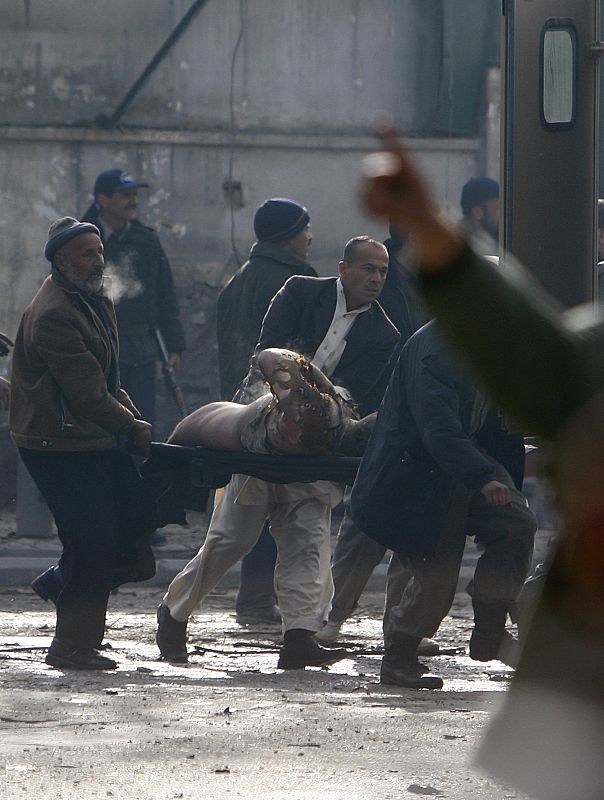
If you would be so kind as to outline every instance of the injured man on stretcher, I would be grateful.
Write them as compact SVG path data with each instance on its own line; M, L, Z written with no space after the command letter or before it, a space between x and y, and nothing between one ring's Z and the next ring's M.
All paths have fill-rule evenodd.
M177 425L168 440L170 444L192 446L201 445L212 449L270 454L307 455L362 455L376 417L375 413L360 419L353 403L344 396L348 393L336 386L304 356L289 350L271 348L259 352L256 357L257 364L271 390L248 405L225 401L210 403L191 413Z
M171 582L158 609L157 645L165 661L187 662L187 621L213 589L230 568L253 548L268 518L278 554L275 570L275 590L282 616L284 639L277 665L281 669L299 669L308 666L325 666L346 657L347 650L322 648L313 638L328 618L333 593L330 534L331 509L342 500L343 484L319 478L284 485L235 473L214 508L203 547ZM169 439L169 444L191 446L200 445L208 449L273 454L276 462L280 456L314 456L333 461L332 455L362 453L376 414L359 420L354 405L308 359L290 350L264 349L255 358L271 391L249 405L227 402L211 403L181 421Z

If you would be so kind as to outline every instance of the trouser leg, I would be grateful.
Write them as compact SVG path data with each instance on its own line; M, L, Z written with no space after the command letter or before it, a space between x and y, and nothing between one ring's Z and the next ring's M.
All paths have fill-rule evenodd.
M330 533L331 508L326 499L319 497L311 497L291 503L278 503L271 507L271 531L276 540L278 553L275 574L275 585L283 622L283 630L302 629L309 631L319 631L323 626L329 613L333 591L330 562Z
M249 553L242 559L240 585L235 604L236 613L242 614L252 611L260 611L272 609L276 602L274 587L274 573L277 555L275 540L270 533L269 524L265 523L260 538Z
M387 572L387 577L384 614L383 621L384 636L387 636L387 632L391 610L400 604L404 592L412 576L411 567L407 558L396 552L392 552Z
M488 506L481 492L475 494L469 503L467 530L484 549L477 563L472 584L471 592L474 603L501 603L511 607L521 590L529 571L533 550L536 521L523 496L515 487L506 471L501 467L496 479L508 486L512 495L511 506Z
M127 364L120 362L120 377L122 385L139 411L142 419L154 425L156 417L156 361L138 365Z
M413 637L419 640L423 637L432 637L449 610L453 600L465 544L465 522L468 498L464 489L458 486L453 492L452 498L447 512L444 516L439 540L434 554L430 559L424 560L413 558L406 559L411 572L411 577L403 592L400 602L391 608L384 626L386 632L385 641L386 651L393 645L394 640L399 637Z
M332 560L332 571L334 586L334 595L329 620L335 622L343 622L353 613L357 606L360 597L375 567L382 561L386 551L385 547L364 534L356 527L349 512L350 487L347 488L344 500L345 511L338 534Z
M470 641L470 657L480 661L487 661L497 657L513 665L517 662L518 654L513 642L506 637L505 628L508 613L513 610L516 598L522 587L530 566L536 524L523 496L515 489L507 473L503 472L496 477L502 482L507 484L512 494L512 503L507 506L488 506L482 495L478 494L472 498L468 513L468 531L473 533L477 542L484 548L476 566L472 588L472 602L474 613L474 628Z
M89 649L98 646L102 641L108 597L122 547L114 472L115 465L112 452L64 453L44 453L22 449L21 456L52 511L63 548L60 564L63 587L57 600L57 621L55 635L63 644L78 649Z
M209 592L213 590L230 568L240 560L256 543L268 515L268 508L264 505L244 505L236 500L245 476L234 475L224 492L221 501L213 511L205 542L196 555L172 581L163 599L173 618L184 623L196 609Z

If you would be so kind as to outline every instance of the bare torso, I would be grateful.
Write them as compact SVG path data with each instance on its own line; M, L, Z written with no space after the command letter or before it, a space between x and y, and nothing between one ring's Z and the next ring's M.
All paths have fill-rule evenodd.
M262 351L258 357L258 362L272 390L248 405L229 402L214 402L200 408L179 423L167 441L172 444L192 446L200 445L214 449L234 451L248 450L254 452L309 455L329 455L340 449L346 452L351 442L361 452L371 427L372 418L358 421L351 406L338 397L336 389L326 376L299 354L284 350L273 349Z

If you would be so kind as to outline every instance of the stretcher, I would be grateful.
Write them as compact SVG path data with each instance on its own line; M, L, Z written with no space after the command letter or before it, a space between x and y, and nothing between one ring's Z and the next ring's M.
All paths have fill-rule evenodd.
M359 457L335 456L270 455L216 450L198 446L193 447L160 443L152 443L149 457L142 467L142 473L146 480L154 485L164 522L181 522L186 509L202 511L206 509L210 491L226 486L233 474L245 474L272 483L310 482L324 480L345 484L353 484L361 460Z

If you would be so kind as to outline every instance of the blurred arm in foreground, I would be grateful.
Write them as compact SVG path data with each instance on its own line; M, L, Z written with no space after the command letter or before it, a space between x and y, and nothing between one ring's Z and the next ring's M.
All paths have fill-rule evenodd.
M418 255L420 280L426 303L438 320L439 327L456 346L469 369L489 391L492 400L510 413L521 428L548 439L555 438L584 401L604 388L604 363L597 358L593 329L575 331L563 323L559 309L529 277L518 270L506 269L506 276L473 252L454 227L441 218L428 186L390 130L382 136L387 151L369 157L365 162L365 176L362 192L364 203L372 213L391 219L395 225L408 233Z
M604 774L601 746L604 729L604 684L601 679L604 656L604 482L602 454L604 450L604 325L600 322L578 329L570 325L541 290L519 271L498 272L476 254L452 227L439 218L433 197L391 129L381 133L386 152L367 158L362 193L366 208L408 232L418 252L420 280L425 298L441 329L471 371L488 390L494 402L509 412L523 428L542 437L563 521L561 540L527 636L524 652L505 705L488 732L479 757L483 766L538 798L550 800L601 797Z

